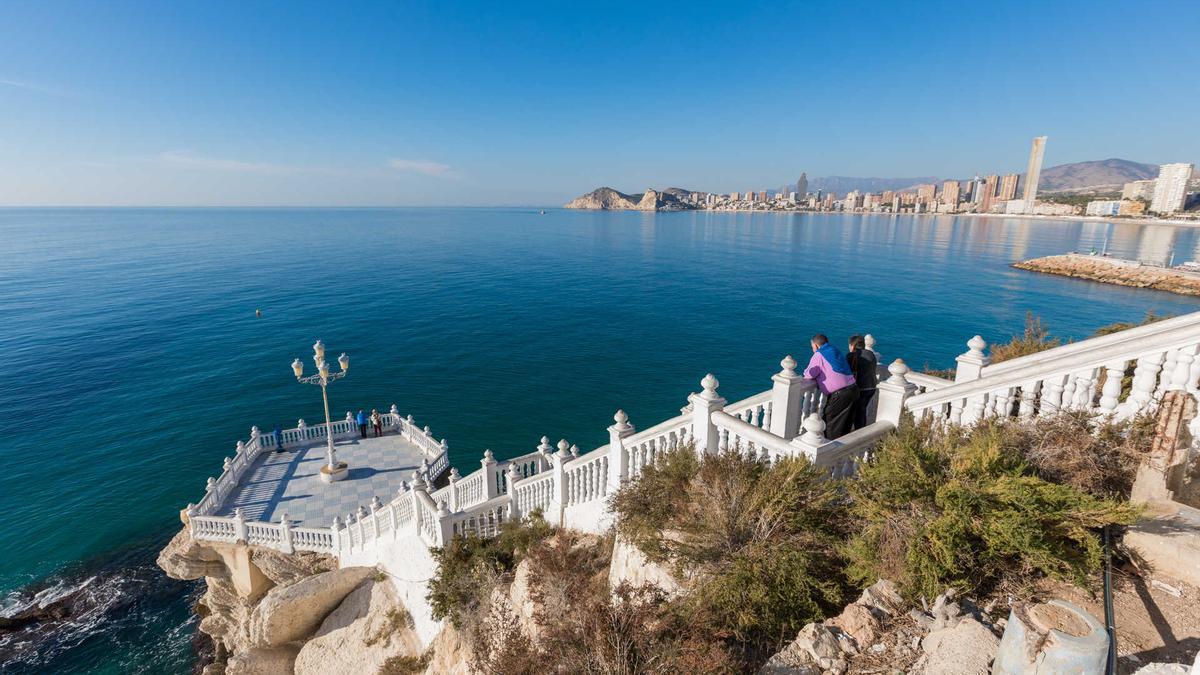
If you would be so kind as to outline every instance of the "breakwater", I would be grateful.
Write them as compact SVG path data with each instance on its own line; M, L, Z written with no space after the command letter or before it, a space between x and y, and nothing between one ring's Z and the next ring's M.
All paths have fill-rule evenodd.
M1200 296L1200 273L1173 268L1148 265L1138 261L1071 253L1071 254L1047 256L1014 263L1015 268L1139 288L1147 288L1187 295Z

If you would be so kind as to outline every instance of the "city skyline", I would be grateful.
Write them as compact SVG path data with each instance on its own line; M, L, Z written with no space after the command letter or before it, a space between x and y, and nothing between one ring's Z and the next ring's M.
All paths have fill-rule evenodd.
M802 3L727 7L612 5L602 16L584 8L496 7L481 3L401 7L367 2L341 8L306 3L252 6L63 3L6 7L0 26L0 105L6 130L0 155L0 205L555 205L599 184L635 191L653 184L714 191L778 184L803 166L809 176L971 176L984 168L998 175L1022 172L1026 159L1013 149L1039 133L1054 137L1051 165L1113 157L1157 164L1200 160L1200 140L1187 132L1199 94L1183 86L1170 64L1191 62L1200 9L1190 3L1159 3L1176 19L1166 24L1116 3L1064 3L1031 11L1015 6L932 5L877 8L876 22L854 21L855 9ZM932 70L961 75L949 89L912 86ZM1137 81L1129 96L1097 98L1109 83ZM1110 25L1122 25L1122 41L1097 38ZM987 83L971 77L977 63L990 63ZM1016 53L1011 37L1019 28L1022 44Z

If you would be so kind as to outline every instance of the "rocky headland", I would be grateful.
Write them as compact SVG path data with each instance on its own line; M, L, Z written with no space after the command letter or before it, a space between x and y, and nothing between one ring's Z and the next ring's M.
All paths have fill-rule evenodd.
M1133 261L1110 258L1104 256L1072 254L1050 256L1014 263L1014 268L1138 288L1147 288L1187 295L1200 295L1200 274L1172 268L1149 266Z
M566 203L565 208L572 209L613 210L670 211L690 210L696 208L685 201L685 197L690 191L677 188L671 188L661 191L648 188L644 193L626 194L609 187L601 187Z

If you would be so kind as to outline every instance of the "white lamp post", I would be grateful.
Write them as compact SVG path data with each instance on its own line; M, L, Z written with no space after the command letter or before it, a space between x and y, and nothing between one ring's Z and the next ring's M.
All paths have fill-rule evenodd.
M307 377L302 376L304 365L300 359L295 359L291 365L298 382L321 386L325 412L327 444L327 463L320 470L320 479L328 483L344 479L348 474L348 464L337 460L335 452L327 390L328 384L345 376L349 366L349 357L343 353L338 359L341 371L332 374L324 358L325 345L319 340L313 345L314 353L313 359L318 371L317 374Z

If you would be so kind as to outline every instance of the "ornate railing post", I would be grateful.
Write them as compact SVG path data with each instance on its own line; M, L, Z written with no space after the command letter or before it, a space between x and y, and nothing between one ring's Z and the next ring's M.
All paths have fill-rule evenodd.
M554 506L558 516L558 524L562 526L562 518L566 503L566 490L564 464L572 458L570 451L570 444L563 438L557 445L558 450L552 457L553 484Z
M547 471L552 465L552 460L551 456L555 448L551 445L547 436L542 436L537 448L538 454L538 472Z
M807 416L802 423L804 433L792 439L789 444L798 451L802 453L815 463L821 450L832 441L824 437L825 424L818 413L814 412Z
M251 426L250 435L247 445L253 455L255 450L261 449L260 439L261 437L259 428L256 426Z
M485 449L483 456L481 460L481 465L485 489L485 501L495 498L499 493L499 487L495 472L496 461L490 449Z
M703 391L699 393L693 393L689 397L693 410L693 434L696 452L714 454L718 452L719 436L718 430L711 420L711 413L723 409L727 401L716 392L719 382L715 376L709 373L701 381Z
M803 376L796 371L797 362L791 355L787 355L780 363L782 370L771 377L773 384L771 394L771 417L768 431L777 436L789 440L799 433L801 419L802 387L805 381Z
M281 536L280 549L282 553L289 554L294 553L293 536L287 513L285 512L282 516L280 522L280 528Z
M390 416L389 420L390 422L389 427L395 427L399 431L400 427L401 417L399 413L397 405L393 403L390 407L389 412Z
M968 351L956 357L957 366L955 376L955 382L965 382L980 379L982 369L989 364L990 358L983 352L987 345L981 336L976 335L967 342Z
M411 489L413 522L415 532L419 538L422 533L422 521L425 516L423 511L424 506L420 497L422 493L427 493L427 487L419 471L414 471L412 475Z
M459 512L458 499L456 485L460 478L460 475L456 467L451 467L448 482L448 487L447 491L449 498L449 507L452 512Z
M629 472L629 459L628 454L624 447L623 439L635 433L635 428L628 420L628 415L622 410L618 410L614 416L615 424L608 426L609 438L609 464L607 481L608 493L614 494L628 478Z
M515 488L515 482L521 479L516 463L510 463L508 467L507 476L507 492L510 504L510 518L513 520L520 520L522 514L517 500L517 496Z
M440 500L437 506L437 526L438 540L437 545L444 546L448 544L453 538L453 525L451 515L445 500Z
M234 523L235 539L235 543L246 544L248 539L246 521L242 508L235 508L233 517Z
M876 421L887 421L898 427L904 409L905 401L910 397L916 394L917 387L906 379L906 375L910 370L902 359L897 359L887 367L891 376L886 380L878 384L878 403L876 417Z
M340 552L343 545L343 525L340 517L335 516L331 524L332 544L333 553L337 554Z

